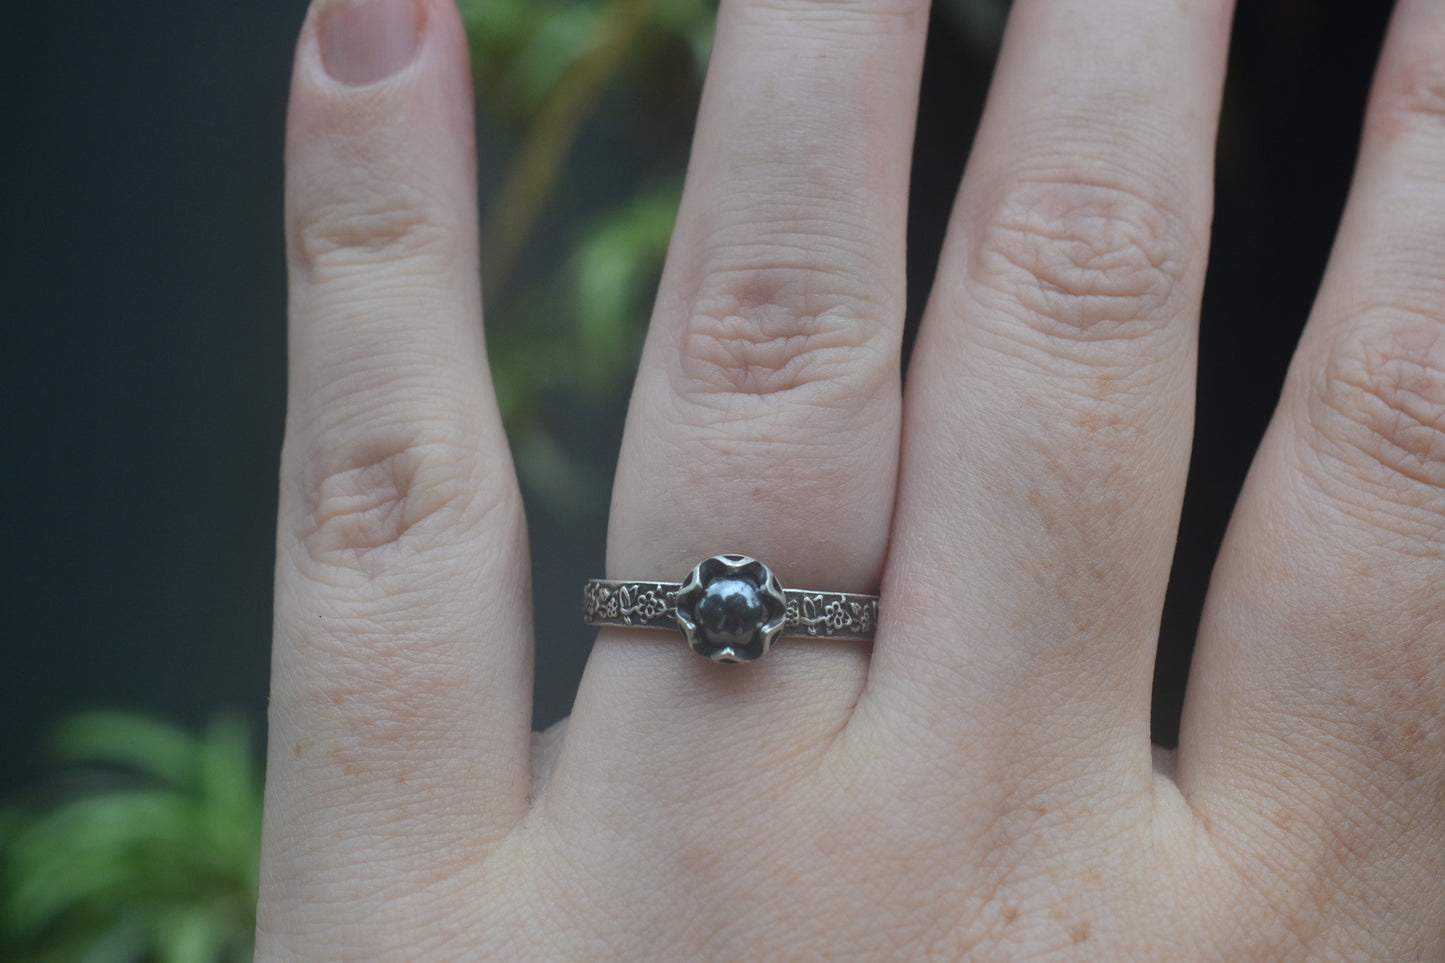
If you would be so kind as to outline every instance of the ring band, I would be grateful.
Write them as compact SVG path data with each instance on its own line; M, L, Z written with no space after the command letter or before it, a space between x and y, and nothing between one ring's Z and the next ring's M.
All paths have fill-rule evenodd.
M872 641L878 618L878 597L873 595L782 588L774 574L762 563L742 555L717 555L701 561L682 582L636 581L593 579L584 588L583 615L587 625L680 630L694 651L718 663L750 662L764 654L778 637Z

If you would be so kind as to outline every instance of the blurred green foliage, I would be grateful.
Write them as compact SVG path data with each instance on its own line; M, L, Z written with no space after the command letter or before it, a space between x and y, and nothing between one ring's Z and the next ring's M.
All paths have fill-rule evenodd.
M655 110L643 120L637 117L660 99L648 92L665 86L674 100L696 101L711 40L716 0L462 0L459 4L471 42L479 108L489 122L515 139L508 168L498 184L482 184L481 250L487 309L489 351L496 389L523 482L558 509L591 507L595 489L555 435L548 417L549 401L584 408L617 403L630 381L681 192L682 163L660 165L639 183L635 170L591 188L605 198L604 209L580 216L551 208L578 162L573 148L588 125L615 123L618 105L625 105L634 125L664 137L685 138L687 117ZM547 254L528 249L547 217L559 220L564 243Z
M251 960L261 818L261 778L245 724L230 716L218 716L200 737L144 716L97 711L73 716L56 728L48 750L59 771L30 799L9 804L0 815L0 953L6 959L48 963L132 963L218 963Z

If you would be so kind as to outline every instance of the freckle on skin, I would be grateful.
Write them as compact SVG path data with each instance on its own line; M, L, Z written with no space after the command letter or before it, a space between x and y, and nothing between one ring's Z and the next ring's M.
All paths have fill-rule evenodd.
M1071 929L1070 934L1073 943L1078 944L1088 940L1090 936L1090 925L1086 922L1080 922Z
M1002 915L1003 920L1006 924L1010 924L1018 919L1020 912L1018 908L1010 906L1004 909Z

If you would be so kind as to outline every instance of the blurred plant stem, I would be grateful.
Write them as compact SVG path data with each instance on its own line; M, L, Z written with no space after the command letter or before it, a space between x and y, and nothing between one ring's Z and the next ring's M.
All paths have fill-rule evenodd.
M486 291L503 292L519 253L530 234L585 120L654 14L660 0L611 0L600 13L597 27L588 49L569 66L545 99L525 135L481 231L480 253Z

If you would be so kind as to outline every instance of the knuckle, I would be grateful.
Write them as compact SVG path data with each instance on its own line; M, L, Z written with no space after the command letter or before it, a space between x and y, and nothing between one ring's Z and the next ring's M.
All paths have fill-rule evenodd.
M382 196L350 198L319 204L301 211L295 217L289 247L292 262L311 275L350 268L368 268L393 261L434 261L443 267L453 259L460 248L454 222L420 191L395 184Z
M1181 312L1183 282L1198 252L1187 217L1147 194L1096 180L1017 180L1003 191L997 203L984 212L959 293L999 318L1010 335L1042 338L1047 345L1126 341L1172 328L1168 323Z
M1422 46L1390 60L1380 72L1367 120L1370 129L1388 134L1416 129L1439 129L1445 122L1445 70L1440 61L1441 36Z
M291 534L311 572L327 580L343 574L349 584L357 574L371 580L424 549L457 544L502 509L518 510L509 496L512 488L479 467L479 445L439 429L402 429L354 434L343 429L325 438L304 457L300 472L300 509Z
M1445 494L1445 324L1430 320L1371 317L1350 325L1328 346L1323 362L1316 367L1315 382L1306 406L1314 447L1330 465L1343 465L1353 477L1383 487L1407 506L1445 511L1441 496Z
M766 396L815 389L867 401L885 382L897 358L884 308L838 275L811 267L774 267L712 272L691 305L677 345L681 362L674 367L684 381L677 386L682 395L711 394Z

